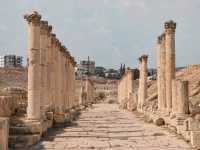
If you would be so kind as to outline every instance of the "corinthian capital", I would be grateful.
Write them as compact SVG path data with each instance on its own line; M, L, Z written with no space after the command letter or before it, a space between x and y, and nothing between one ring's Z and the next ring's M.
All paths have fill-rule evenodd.
M41 16L37 11L33 11L33 12L25 14L24 17L24 19L28 21L28 23L32 23L38 25L40 24Z
M165 22L164 26L166 31L170 31L175 32L176 27L176 23L172 20L171 20L167 22Z

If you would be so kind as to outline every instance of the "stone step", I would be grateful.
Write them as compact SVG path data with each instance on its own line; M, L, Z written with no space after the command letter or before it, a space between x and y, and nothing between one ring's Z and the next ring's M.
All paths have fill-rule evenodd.
M9 147L12 148L24 148L29 147L39 142L41 138L41 135L39 134L32 134L30 135L13 135L9 136Z
M28 126L17 127L15 126L11 126L9 130L9 134L12 135L16 135L21 134L19 135L30 134L41 134L41 128L40 128L36 126L30 126L32 127Z

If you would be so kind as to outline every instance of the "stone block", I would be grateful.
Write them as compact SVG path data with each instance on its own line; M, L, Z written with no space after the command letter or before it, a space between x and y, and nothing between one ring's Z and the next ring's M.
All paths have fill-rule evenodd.
M42 132L42 127L40 122L26 122L23 124L18 126L14 126L10 127L10 134L16 135L17 134L41 134Z
M165 125L165 122L163 118L159 118L155 120L155 124L158 126L162 126Z
M184 122L186 130L193 131L200 131L200 121L190 118L188 119Z
M0 150L8 150L8 144L9 130L9 126L8 119L6 118L0 118Z
M62 114L54 114L54 123L57 124L61 124L65 123L65 114L64 113Z
M0 96L0 117L10 117L13 113L16 107L16 105L14 101L12 96Z
M46 116L48 120L53 120L53 112L46 112Z
M191 131L191 143L194 148L198 148L199 150L200 146L200 131Z
M13 135L9 137L9 146L12 148L22 148L20 149L31 146L39 142L41 138L41 135L39 134L32 134L30 135Z

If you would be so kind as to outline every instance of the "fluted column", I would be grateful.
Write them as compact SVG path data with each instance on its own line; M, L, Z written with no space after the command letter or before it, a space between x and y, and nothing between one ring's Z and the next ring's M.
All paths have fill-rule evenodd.
M66 78L67 76L66 84L66 88L67 102L67 109L70 109L70 104L69 91L69 86L70 88L69 81L69 53L70 52L66 51Z
M138 97L139 96L138 98L140 103L140 109L142 109L144 104L147 97L147 82L148 70L147 65L148 57L147 55L143 55L139 58L140 64L140 72L139 87L139 93Z
M75 69L76 63L74 57L72 57L72 99L74 103L74 106L77 106L75 99Z
M54 78L52 78L53 74L53 57L52 53L53 53L52 45L51 40L52 42L51 30L52 32L52 26L48 26L47 39L47 55L48 53L47 60L47 92L48 100L48 104L50 107L51 109L53 106L53 82Z
M162 40L160 35L157 40L157 53L156 51L157 55L157 61L156 59L157 67L157 85L158 99L158 110L161 110L162 106L162 102L160 101L162 101L161 94L161 44Z
M52 51L51 49L52 53L52 66L51 64L52 68L51 78L52 84L51 83L52 87L52 105L53 103L52 108L53 109L55 110L56 98L57 98L56 95L57 97L56 92L56 82L57 84L56 75L56 69L57 67L56 62L57 64L56 59L57 61L56 54L56 38L55 34L51 34L51 43Z
M40 93L41 106L42 108L46 108L48 105L48 96L47 89L48 91L47 82L48 82L47 75L48 74L47 71L47 64L48 54L47 50L48 51L47 47L48 43L47 39L48 27L48 22L46 21L41 21L40 28L40 58L41 72L41 76L40 80L41 84L41 95Z
M58 113L59 113L60 102L59 99L60 98L59 93L60 95L59 86L59 42L56 38L55 56L55 112Z
M161 110L166 111L166 77L165 79L166 71L166 55L165 40L165 34L162 34L161 36L161 40L160 55L160 64L161 68L160 69L160 82L161 84L160 83L161 91Z
M59 41L58 48L58 97L57 101L59 106L58 107L58 111L59 113L63 113L62 106L63 108L62 97L62 53L61 48L61 44Z
M65 74L66 76L65 71L65 46L61 46L61 93L62 99L61 97L62 105L62 111L65 111L65 88L64 90L65 86Z
M162 35L158 37L157 50L157 78L158 94L158 109L161 111L165 111L166 107L166 87L165 74L166 62L166 58L165 41L165 34L162 34Z
M40 58L40 26L41 14L40 16L37 12L33 12L33 13L25 15L24 18L27 20L28 24L28 98L27 117L28 119L32 119L39 120L41 116L40 115L40 93L41 87L40 80L39 80L41 77Z
M172 107L172 79L175 79L175 68L176 70L175 61L175 35L176 23L172 21L170 21L165 23L165 39L166 57L166 66L165 70L166 74L165 78L166 82L166 97L167 111L170 112Z
M72 93L72 68L71 55L70 57L69 70L69 94L70 108L74 107L73 106Z
M176 90L177 94L176 100L177 102L177 114L180 115L184 115L189 114L189 92L188 85L188 81L184 81L178 80L176 82L177 92Z

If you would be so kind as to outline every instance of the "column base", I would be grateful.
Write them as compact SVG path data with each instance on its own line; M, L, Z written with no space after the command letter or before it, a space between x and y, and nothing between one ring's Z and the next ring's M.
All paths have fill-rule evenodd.
M39 142L41 138L43 131L43 129L41 121L37 120L31 120L29 119L31 118L27 119L22 122L17 123L17 126L13 126L13 125L10 126L9 147L14 148L24 148L29 147Z

